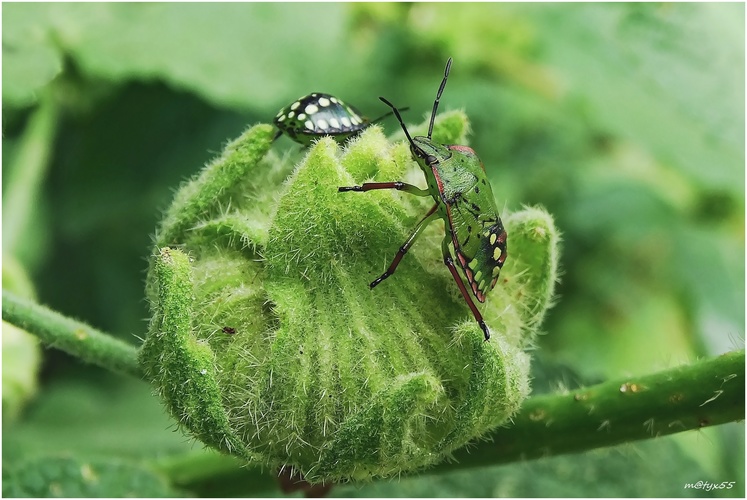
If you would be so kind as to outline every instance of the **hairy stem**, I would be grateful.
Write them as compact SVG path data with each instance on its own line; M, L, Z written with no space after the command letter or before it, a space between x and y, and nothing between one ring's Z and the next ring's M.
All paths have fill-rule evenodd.
M43 95L38 108L31 117L21 140L18 150L12 163L8 169L9 175L4 189L3 210L3 253L11 255L16 251L28 226L34 208L38 203L39 191L50 160L50 156L56 132L58 117L58 107L51 95Z
M468 450L464 449L454 452L455 464L442 464L430 470L434 471L496 464L583 451L741 420L745 418L745 351L741 350L645 376L607 382L561 395L543 395L528 399L513 420L513 425L499 429L491 434L492 442L483 442Z
M137 362L137 351L135 347L80 322L69 318L38 304L3 290L2 299L2 316L3 320L39 337L44 344L64 351L85 361L116 372L141 378L142 374Z

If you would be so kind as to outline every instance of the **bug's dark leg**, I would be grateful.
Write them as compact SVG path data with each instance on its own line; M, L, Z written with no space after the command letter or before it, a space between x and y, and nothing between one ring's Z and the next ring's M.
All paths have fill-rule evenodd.
M435 204L428 212L418 223L415 228L406 241L399 249L395 257L386 271L369 285L372 289L385 279L392 275L395 271L399 263L421 232L435 217L438 204Z
M345 192L349 191L362 192L379 189L395 189L419 196L427 196L430 194L428 190L422 189L416 186L398 181L393 182L364 183L360 186L348 186L338 187L338 192Z
M474 317L484 334L485 341L490 340L490 332L486 325L480 312L477 308L469 294L454 264L448 248L449 237L447 233L442 243L442 250L444 258L444 262L449 269L464 298L472 312Z

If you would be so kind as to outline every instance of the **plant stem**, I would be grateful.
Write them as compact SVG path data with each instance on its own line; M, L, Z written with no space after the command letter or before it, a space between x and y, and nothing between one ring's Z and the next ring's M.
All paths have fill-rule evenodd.
M745 351L741 350L645 376L607 382L566 394L543 395L529 398L515 417L511 426L498 429L490 435L491 442L482 442L468 449L463 448L453 454L456 463L442 464L427 471L432 472L498 464L583 451L741 420L745 418Z
M3 240L3 254L12 255L18 249L38 201L40 188L47 169L56 133L59 111L53 96L48 94L41 95L39 108L32 115L21 140L14 160L8 169L8 178L4 189L2 230Z
M142 374L137 361L137 351L135 347L80 322L69 318L38 304L3 290L2 299L2 314L3 320L39 337L44 344L64 351L85 361L116 372L141 378Z

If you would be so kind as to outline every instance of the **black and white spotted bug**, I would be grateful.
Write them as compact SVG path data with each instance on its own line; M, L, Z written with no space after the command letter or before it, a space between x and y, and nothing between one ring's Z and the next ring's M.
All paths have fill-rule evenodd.
M390 112L372 121L363 116L356 108L329 94L315 92L302 97L282 109L276 116L273 123L279 129L274 139L285 133L293 140L305 146L309 146L314 140L327 136L334 138L340 144L357 135L374 123L392 114Z

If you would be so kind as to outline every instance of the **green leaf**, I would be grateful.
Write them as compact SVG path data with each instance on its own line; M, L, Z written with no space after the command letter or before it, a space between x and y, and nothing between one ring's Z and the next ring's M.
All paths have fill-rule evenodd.
M67 377L48 382L41 396L26 411L23 418L14 423L11 431L3 429L3 462L12 464L42 454L58 454L81 453L87 456L115 456L134 460L190 450L192 444L179 434L172 432L173 425L149 387L141 381L108 374L97 367L87 372L84 380Z
M62 71L61 57L55 48L41 44L19 45L12 45L4 41L2 50L3 62L2 66L3 76L3 88L2 97L4 103L18 107L30 104L37 99L37 93Z
M84 497L89 498L112 497L173 497L182 496L182 492L172 488L164 479L149 468L117 459L97 459L87 460L80 458L46 456L25 461L4 472L2 489L4 497Z
M8 4L3 6L2 59L3 57L3 103L18 107L30 104L36 100L37 92L62 71L62 55L55 45L53 36L48 24L49 20L43 14L45 9L39 4L35 5Z
M589 116L599 127L645 146L661 161L678 166L694 180L706 185L739 188L744 186L744 91L745 57L744 6L740 4L693 3L689 4L585 4L532 7L534 17L546 35L543 45L543 58L567 79L566 89L585 105Z
M48 38L54 37L87 75L114 81L141 80L162 80L177 88L192 91L217 104L250 107L286 94L288 101L300 92L297 81L306 78L319 83L332 82L342 66L338 57L308 57L308 47L341 47L345 41L343 15L345 7L340 4L170 4L166 3L120 4L71 4L4 5L9 15L5 20L23 18L24 24L12 30L17 39L41 33ZM278 54L282 55L282 64L277 60ZM42 54L35 54L37 59L42 60ZM272 47L270 51L259 48Z

